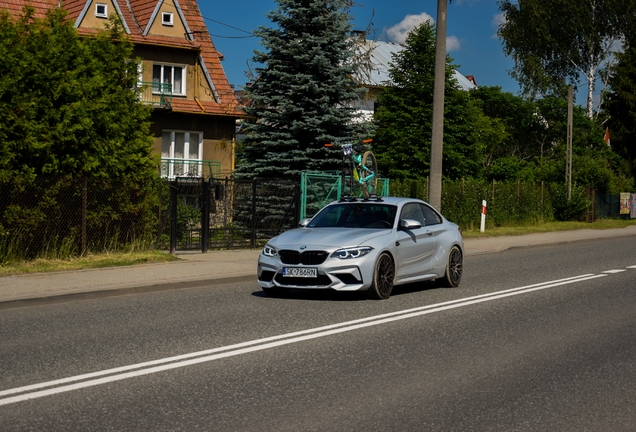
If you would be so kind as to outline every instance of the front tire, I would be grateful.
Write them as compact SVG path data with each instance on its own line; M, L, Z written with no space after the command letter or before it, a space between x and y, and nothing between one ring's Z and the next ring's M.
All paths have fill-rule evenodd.
M436 281L439 287L451 288L459 286L461 280L463 269L463 256L459 246L453 246L450 251L447 259L447 263L444 277Z
M375 266L372 285L368 290L367 293L368 298L377 300L388 299L392 292L395 273L395 266L393 260L387 253L382 253L378 259Z

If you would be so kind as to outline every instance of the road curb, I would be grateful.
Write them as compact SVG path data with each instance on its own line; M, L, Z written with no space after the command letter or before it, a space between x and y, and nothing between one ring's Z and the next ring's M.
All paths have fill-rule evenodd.
M6 300L0 300L0 310L4 310L41 305L47 305L63 303L80 300L93 299L154 292L210 286L243 282L256 281L256 274L245 275L219 278L213 278L190 281L184 281L132 286L119 288L107 289L101 289L90 291L57 294L53 294L46 296L35 296L31 298L27 298Z

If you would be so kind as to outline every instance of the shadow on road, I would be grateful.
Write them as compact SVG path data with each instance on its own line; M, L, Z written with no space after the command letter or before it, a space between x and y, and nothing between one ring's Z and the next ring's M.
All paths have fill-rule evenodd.
M252 293L253 296L268 299L288 299L314 301L325 301L340 302L361 301L368 300L365 292L340 292L329 289L290 289L288 293L280 294L272 296L261 290ZM396 296L416 293L434 289L439 289L433 281L420 282L402 285L394 287L391 296Z

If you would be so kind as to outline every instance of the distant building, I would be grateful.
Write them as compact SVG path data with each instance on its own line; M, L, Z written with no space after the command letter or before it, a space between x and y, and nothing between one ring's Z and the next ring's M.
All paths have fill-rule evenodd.
M361 84L369 89L365 98L364 98L357 104L358 112L363 114L364 119L371 120L377 107L377 99L383 85L384 87L391 82L389 71L393 60L393 56L404 49L404 45L389 42L365 40L366 46L362 48L362 51L368 51L372 69L361 74L358 78ZM467 91L477 87L476 82L473 76L465 76L456 70L454 70L453 75L462 89Z

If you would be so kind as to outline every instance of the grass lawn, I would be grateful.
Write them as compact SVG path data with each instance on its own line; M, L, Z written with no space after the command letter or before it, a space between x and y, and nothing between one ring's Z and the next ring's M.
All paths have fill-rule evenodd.
M0 276L35 273L86 269L119 266L125 266L139 264L174 261L180 259L163 251L153 251L143 252L91 254L85 256L66 259L38 259L31 261L27 261L7 263L0 264Z
M600 219L592 223L578 222L552 222L530 226L516 227L508 227L486 228L485 232L481 233L479 229L473 230L462 230L463 238L478 238L504 236L514 236L538 233L587 229L607 229L624 228L632 225L636 225L636 219L632 220L620 220Z

